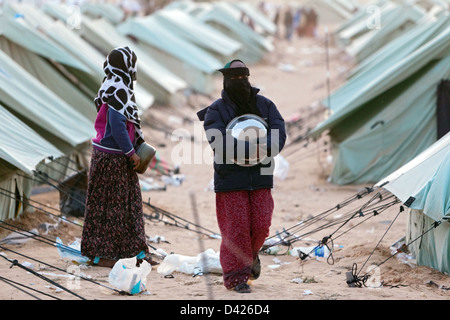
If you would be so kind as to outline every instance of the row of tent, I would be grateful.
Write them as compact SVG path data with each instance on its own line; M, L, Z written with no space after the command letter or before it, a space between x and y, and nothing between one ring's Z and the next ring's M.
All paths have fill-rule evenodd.
M95 135L93 123L96 115L93 100L104 76L103 63L108 52L116 47L131 46L138 56L138 79L136 87L136 99L140 111L144 112L155 103L177 107L185 102L191 92L207 95L213 92L217 70L233 57L237 56L256 64L266 53L274 49L268 37L275 32L274 24L254 7L244 2L233 4L222 2L197 3L188 1L173 2L168 6L149 15L127 17L122 9L112 3L94 3L86 2L79 6L53 2L45 2L39 6L19 1L7 1L0 8L0 141L0 220L15 218L27 210L27 202L35 185L39 183L56 183L78 168L86 168L92 139ZM244 14L253 18L256 28L252 29L240 19Z
M344 84L329 95L322 103L327 109L327 117L310 132L310 137L317 138L322 135L328 135L332 145L333 166L329 181L338 185L374 183L378 187L389 190L410 208L407 239L419 237L435 222L441 223L439 227L427 233L410 248L417 258L417 264L430 266L443 272L450 273L450 142L450 1L382 1L368 4L333 32L333 40L354 59L355 65ZM373 19L377 19L378 26L373 28Z

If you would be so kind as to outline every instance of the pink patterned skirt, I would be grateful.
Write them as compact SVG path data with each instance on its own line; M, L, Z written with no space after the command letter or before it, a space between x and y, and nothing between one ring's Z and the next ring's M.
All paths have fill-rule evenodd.
M259 190L246 191L216 192L216 213L219 227L221 232L222 240L220 248L220 260L223 271L224 286L228 289L233 289L236 285L247 282L251 274L252 264L269 233L274 206L274 202L271 193L271 189L257 189Z
M89 177L84 224L81 242L81 253L92 260L96 257L118 260L124 258L130 258L142 252L149 253L147 248L142 205L142 197L138 177L127 157L123 155L111 154L93 149Z

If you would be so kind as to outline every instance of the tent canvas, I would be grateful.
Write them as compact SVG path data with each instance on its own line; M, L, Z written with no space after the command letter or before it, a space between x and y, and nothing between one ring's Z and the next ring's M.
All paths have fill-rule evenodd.
M362 76L369 77L373 77L373 75L365 71L372 70L373 73L383 65L382 69L387 68L383 66L389 64L393 64L403 59L424 44L443 30L449 25L448 15L440 9L436 11L432 10L419 21L415 27L409 29L399 38L394 41L391 41L377 50L370 56L356 66L351 70L349 75L352 80L357 77Z
M34 170L39 163L44 161L49 157L53 157L57 158L63 155L61 151L47 141L1 105L0 106L0 118L2 121L0 128L0 218L3 219L15 218L22 213L24 206L20 203L19 198L30 196L32 181L16 174L20 171L25 175L32 175ZM19 199L14 198L18 195Z
M132 47L138 57L139 78L136 85L136 99L139 104L145 104L151 98L163 104L173 105L177 106L185 100L181 92L187 88L187 84L183 80L159 63L144 51L133 45ZM103 18L93 19L82 15L80 18L79 34L93 46L101 52L104 56L114 48L129 45L134 42L119 33L114 25L110 22ZM67 11L67 6L63 4L52 3L46 2L41 9L49 15L66 23L70 20L70 16Z
M75 57L67 52L56 43L37 30L29 26L24 20L24 16L15 14L8 11L0 13L0 34L14 40L18 45L22 46L35 53L48 59L56 61L64 65L89 73L89 69L84 65Z
M0 101L2 105L58 148L60 150L67 154L95 136L95 132L91 122L32 76L4 53L0 50Z
M350 26L348 30L342 31L341 34L349 33L353 35L352 40L346 45L345 49L348 54L355 59L358 63L364 60L378 49L401 35L407 30L415 25L425 14L425 10L418 6L414 6L407 4L401 4L390 2L379 7L379 12L374 12L375 16L368 14L365 19L361 20L357 24Z
M127 45L131 46L138 58L138 77L136 87L136 96L139 97L139 91L142 95L142 88L149 91L155 98L155 100L161 103L176 106L183 102L183 91L187 89L187 85L185 81L156 60L144 50L134 44L130 39L118 32L117 28L104 19L91 20L83 17L81 34L92 44L99 48L105 55L114 48Z
M450 169L450 133L448 133L412 160L397 170L380 180L375 186L384 188L392 193L409 207L408 233L406 239L407 243L413 242L408 249L414 253L418 265L425 265L446 273L450 273ZM433 228L433 222L441 222L437 227ZM415 241L418 237L422 237L419 242Z
M80 9L77 5L72 7L76 7L72 10L79 10L85 15L94 19L103 18L105 19L114 25L116 25L123 21L126 17L124 10L117 5L112 3L90 2L84 2L80 5ZM76 11L75 14L80 14Z
M236 7L243 14L247 15L252 20L255 27L255 31L264 36L271 36L275 35L277 27L274 23L270 20L257 8L256 8L254 4L249 2L243 1L233 2L232 5Z
M196 19L192 16L180 9L172 8L174 9L164 9L154 13L155 19L167 29L188 41L207 51L223 63L230 61L241 49L242 45L235 40L218 31L210 26Z
M441 79L449 78L448 54L450 50L450 43L446 40L450 35L449 17L445 16L445 21L435 21L440 27L428 34L428 39L418 38L416 46L412 50L404 52L404 56L394 56L392 65L386 63L371 67L351 79L330 96L332 114L309 133L314 139L327 130L335 147L335 165L332 181L339 184L374 182L389 173L385 170L394 170L416 155L435 140L435 121L432 117L436 114L434 109L436 88ZM422 132L420 139L412 140L412 136L417 135ZM390 125L391 132L383 135ZM385 167L379 171L376 167L381 165ZM403 41L400 37L397 41Z
M351 117L335 132L331 131L331 140L337 147L331 179L334 184L353 184L375 182L394 169L398 168L436 141L437 137L436 103L437 99L437 88L441 79L450 77L450 56L438 62L432 62L407 80L388 91L380 98L374 99L366 104L365 110L357 113Z
M267 52L273 51L273 45L270 40L257 33L244 23L240 21L241 11L229 3L222 1L217 1L212 3L205 3L197 5L189 9L193 16L239 42L243 45L240 55L237 57L245 61L248 65L256 63L262 60Z
M217 70L223 66L223 63L207 52L194 44L181 38L178 34L169 30L156 19L155 15L148 15L150 16L129 19L125 22L117 26L117 30L124 36L131 36L139 40L138 47L147 52L159 62L181 78L193 89L204 94L210 94L216 89L214 79Z
M6 38L0 36L0 49L37 79L44 85L51 90L63 100L77 110L88 119L93 122L95 120L96 114L94 106L92 101L80 88L76 87L74 83L68 79L56 68L49 61L22 47L10 41Z
M1 105L0 106L0 117L2 120L2 124L0 127L0 157L1 161L5 161L14 166L14 168L8 167L4 165L0 167L0 177L3 177L20 169L27 174L32 175L38 163L49 157L53 157L57 158L63 155L63 153L47 141Z
M104 60L104 56L95 48L81 37L74 29L70 28L68 24L50 17L38 8L28 4L13 3L8 5L8 11L10 15L14 14L22 16L22 22L32 29L39 29L41 35L46 41L50 41L56 44L70 56L74 56L84 67L83 70L70 66L65 66L67 70L66 69L63 73L70 73L70 78L75 78L72 85L76 85L81 92L85 95L84 102L79 102L75 104L71 103L73 107L81 109L82 112L88 115L90 119L95 118L96 113L92 101L104 76L102 68ZM59 69L53 71L49 70L49 66L43 65L44 61L38 64L39 69L43 68L47 70L37 70L33 74L42 81L46 76L52 78L43 83L52 89L67 101L70 96L77 95L77 93L63 90L63 88L58 89L59 86L63 87L65 82L67 82ZM136 100L141 112L149 108L154 103L154 97L149 93L137 86ZM46 59L51 56L51 52L47 54L43 53L42 57ZM32 64L33 68L37 63L36 58ZM15 42L15 38L9 38L10 41ZM74 101L76 97L72 97L70 101ZM80 97L76 98L80 100L84 100Z

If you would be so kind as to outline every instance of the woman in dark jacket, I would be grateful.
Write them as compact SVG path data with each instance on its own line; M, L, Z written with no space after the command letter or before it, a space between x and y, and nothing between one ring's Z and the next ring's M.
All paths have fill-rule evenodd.
M284 120L273 102L265 97L259 94L259 89L252 87L248 81L249 70L241 60L233 60L220 70L224 76L224 87L222 91L222 97L205 109L201 110L198 114L199 119L204 122L204 128L210 144L214 152L214 187L216 194L216 213L222 237L220 252L220 259L222 267L225 287L243 293L250 292L250 288L247 283L249 279L255 279L259 276L260 268L258 253L269 233L274 205L272 196L274 163L273 159L281 150L285 143L286 137ZM267 134L262 151L269 156L266 161L250 166L244 166L236 163L236 155L239 154L238 142L227 134L226 128L230 121L244 114L254 114L264 119L268 126ZM244 145L245 158L251 157L252 148L248 145Z

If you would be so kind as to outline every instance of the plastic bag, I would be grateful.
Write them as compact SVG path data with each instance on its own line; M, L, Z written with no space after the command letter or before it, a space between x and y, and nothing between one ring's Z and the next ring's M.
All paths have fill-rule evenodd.
M146 279L151 270L151 265L144 260L139 266L136 266L137 262L137 257L122 259L117 261L112 269L109 274L109 283L114 287L119 290L132 294L136 294L147 290L146 287Z
M66 260L75 261L81 264L85 264L88 262L89 258L86 257L81 254L81 245L79 241L75 240L72 244L66 245L64 245L62 241L58 236L56 239L56 246L59 254L62 259Z
M274 174L273 172L274 177L281 180L285 180L288 174L289 168L289 162L283 157L279 154L278 155L274 157L275 165Z
M206 273L222 273L222 268L220 262L219 252L215 253L213 249L209 249L204 252L199 254L196 256L188 256L177 254L171 254L166 256L163 262L159 265L158 269L158 273L165 275L170 274L175 271L184 273L188 274L192 274L196 275Z

